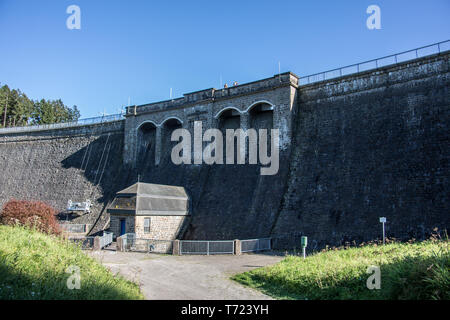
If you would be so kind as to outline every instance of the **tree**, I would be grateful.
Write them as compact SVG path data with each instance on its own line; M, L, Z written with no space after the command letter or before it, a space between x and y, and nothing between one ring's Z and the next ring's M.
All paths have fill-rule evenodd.
M7 85L3 85L0 89L0 127L9 126L24 126L30 124L46 124L76 121L80 118L80 113L77 106L69 107L64 104L61 99L55 100L47 100L43 99L34 101L29 99L26 95L18 89L11 90Z
M80 118L80 113L77 107L75 106L71 108L63 104L63 103L60 99L56 100L48 100L42 99L39 101L35 101L34 104L33 111L31 116L33 124L46 124L66 122L76 121Z

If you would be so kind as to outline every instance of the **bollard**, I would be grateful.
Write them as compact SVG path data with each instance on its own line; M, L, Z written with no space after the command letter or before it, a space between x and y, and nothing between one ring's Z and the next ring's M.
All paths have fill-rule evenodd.
M237 255L241 255L241 241L237 239L235 239L234 242L234 254Z
M180 248L180 240L174 240L173 243L173 252L172 250L173 255L181 255Z
M123 242L123 238L122 237L118 237L116 240L116 250L120 252L123 252L124 250Z
M94 239L93 249L94 251L98 251L101 250L100 243L100 237L98 236L97 235Z

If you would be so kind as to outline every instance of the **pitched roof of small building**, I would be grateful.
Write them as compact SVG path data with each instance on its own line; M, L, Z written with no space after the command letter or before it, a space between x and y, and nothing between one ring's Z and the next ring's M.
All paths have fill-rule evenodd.
M108 213L113 214L149 215L161 215L180 216L189 215L189 197L183 187L166 185L152 184L139 182L117 193L116 197L107 210Z

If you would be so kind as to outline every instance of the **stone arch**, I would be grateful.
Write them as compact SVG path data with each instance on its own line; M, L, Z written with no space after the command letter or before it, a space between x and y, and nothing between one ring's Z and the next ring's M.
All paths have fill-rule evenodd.
M234 110L238 113L240 114L242 113L238 108L234 107L233 107L229 106L231 107L226 107L220 110L214 117L215 119L219 119L219 118L222 114L222 113L226 112L230 110Z
M271 129L275 128L274 127L274 123L273 116L274 118L273 104L267 101L259 101L254 103L247 109L248 115L248 124L249 128L255 129L259 136L260 129L267 129L267 144L268 142L267 151L269 155L271 153L270 149L272 134ZM258 141L260 141L259 138L258 136Z
M155 127L159 127L161 125L158 125L155 121L151 120L146 120L144 121L138 125L136 129L138 132L140 128L141 130L141 127L147 124L151 124Z
M154 162L155 157L156 145L156 133L158 126L154 121L148 120L140 124L137 129L137 141L136 152L137 168L143 168L145 164L150 161Z
M220 111L217 115L217 120L218 128L222 130L229 129L236 129L240 128L240 122L241 112L237 109L233 107L229 107Z
M268 108L273 111L275 105L269 101L267 100L258 100L250 105L250 106L244 111L248 113L250 110L258 106L259 105L266 105L270 106Z
M273 121L273 117L274 105L268 101L262 100L254 103L249 106L246 111L249 117L249 127L256 129L272 129L274 126Z
M231 129L235 130L241 128L241 119L242 115L241 111L233 107L228 107L221 110L217 115L218 116L216 121L217 127L222 133L224 139L223 142L223 154L224 158L228 151L226 145L226 130ZM237 151L238 153L237 144L237 137L235 137L234 149L233 154L234 152L234 163L237 163Z
M159 163L163 164L167 164L170 159L172 149L177 143L176 141L174 142L171 141L171 136L174 130L181 129L183 125L183 121L177 117L170 117L161 122L160 126L161 134L161 151L160 149L161 154Z
M179 122L178 123L182 125L183 123L183 121L179 118L174 116L170 116L172 117L169 117L165 119L161 122L159 126L163 126L167 121L175 120Z

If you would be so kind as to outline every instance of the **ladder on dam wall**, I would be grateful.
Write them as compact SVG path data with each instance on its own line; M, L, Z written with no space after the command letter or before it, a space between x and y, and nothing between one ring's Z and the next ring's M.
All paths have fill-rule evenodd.
M110 140L111 133L108 133L106 141L104 145L102 153L95 175L93 183L89 189L87 200L83 202L72 202L72 200L69 200L66 210L66 213L76 213L80 215L91 213L92 203L90 199L92 198L94 192L94 188L99 185L102 179L110 153L112 143ZM84 153L80 169L82 170L82 174L85 175L87 168L92 149L92 142L88 144ZM88 234L96 225L104 211L104 209L99 212L99 216L89 230L84 231ZM102 169L100 174L100 168Z

